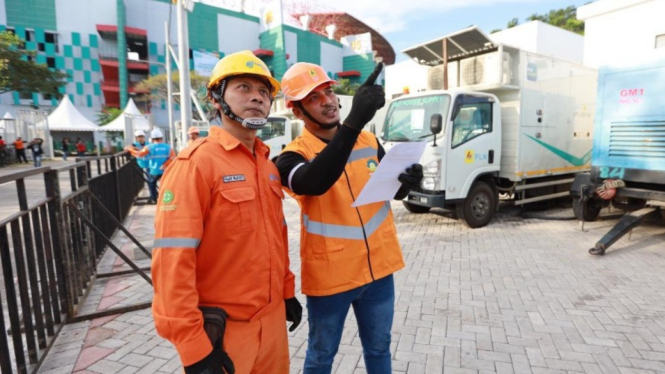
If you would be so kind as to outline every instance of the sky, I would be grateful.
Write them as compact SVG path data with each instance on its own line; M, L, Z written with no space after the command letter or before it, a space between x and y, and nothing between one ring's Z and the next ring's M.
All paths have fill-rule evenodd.
M518 18L520 23L526 22L525 18L535 13L542 14L554 9L564 8L571 5L582 6L591 0L335 0L331 5L350 14L376 29L389 41L395 51L398 62L408 59L400 50L432 40L472 25L478 26L487 33L494 29L504 28L511 19Z
M560 9L572 5L578 7L594 0L281 0L282 4L299 3L305 8L313 2L317 3L312 9L320 8L332 11L339 11L348 13L372 27L383 35L389 42L395 51L398 63L408 58L401 50L438 38L450 33L475 25L488 34L494 29L504 29L510 20L517 17L520 23L526 22L526 17L535 14L544 14L554 9ZM248 13L258 15L265 6L277 0L195 0L195 1L238 10L244 5ZM285 10L290 7L285 5Z

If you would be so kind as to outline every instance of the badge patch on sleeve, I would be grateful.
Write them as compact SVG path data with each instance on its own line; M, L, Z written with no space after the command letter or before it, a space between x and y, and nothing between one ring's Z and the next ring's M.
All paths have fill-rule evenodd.
M246 179L244 175L240 174L236 175L232 175L224 176L223 178L223 182L225 183L238 182L245 181Z

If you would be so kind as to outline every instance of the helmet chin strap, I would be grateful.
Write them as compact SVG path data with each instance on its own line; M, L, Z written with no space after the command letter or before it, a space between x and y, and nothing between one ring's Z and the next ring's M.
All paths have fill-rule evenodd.
M263 128L267 124L267 120L268 116L264 118L259 117L247 118L243 118L236 115L231 109L229 105L225 102L223 98L227 83L228 79L223 79L218 92L215 90L211 90L211 94L214 99L219 102L222 107L222 113L227 116L231 119L241 124L242 126L251 130L257 130ZM273 100L271 96L270 102L272 106Z
M332 129L341 125L340 121L330 124L324 124L317 120L306 110L302 104L299 101L295 103L304 115L311 121L323 129L328 130ZM339 106L341 109L341 104Z

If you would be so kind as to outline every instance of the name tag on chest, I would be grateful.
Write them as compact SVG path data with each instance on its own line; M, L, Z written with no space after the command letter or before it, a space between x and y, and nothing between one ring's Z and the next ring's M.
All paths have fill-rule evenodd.
M245 181L246 179L244 175L240 174L238 175L232 175L224 176L223 178L223 182L225 183L238 182Z

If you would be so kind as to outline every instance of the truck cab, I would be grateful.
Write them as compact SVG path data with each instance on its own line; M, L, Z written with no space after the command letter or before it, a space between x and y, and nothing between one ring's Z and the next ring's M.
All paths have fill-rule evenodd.
M501 109L496 97L492 94L459 90L449 91L438 90L401 97L393 101L388 110L381 137L386 149L399 142L416 141L425 141L429 143L421 159L424 171L424 176L421 190L411 192L404 204L409 211L416 213L428 212L431 207L454 209L460 204L458 215L471 225L478 227L485 225L491 218L498 202L498 195L494 189L492 179L499 173L501 154Z
M266 125L264 128L257 130L257 135L270 149L270 160L276 162L277 158L281 152L286 146L288 144L299 135L302 127L301 121L297 120L292 120L285 116L270 116Z

